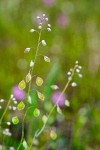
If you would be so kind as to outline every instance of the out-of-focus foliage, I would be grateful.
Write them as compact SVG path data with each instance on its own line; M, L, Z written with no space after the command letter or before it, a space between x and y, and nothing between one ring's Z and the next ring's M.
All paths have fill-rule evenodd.
M45 150L49 149L51 150L60 149L67 150L65 149L82 150L100 150L100 116L99 118L100 111L100 41L100 0L76 0L78 1L70 0L56 0L51 3L46 3L47 0L0 0L0 98L8 99L13 87L21 81L25 76L27 72L30 60L34 57L35 52L34 48L28 55L24 54L25 48L35 46L37 42L38 35L34 31L34 34L29 33L29 29L37 27L36 17L38 14L45 13L49 18L50 22L52 26L52 32L50 33L44 31L42 38L46 40L47 44L47 48L41 47L40 52L42 54L47 54L51 60L50 64L45 62L42 57L38 57L34 73L44 78L45 85L44 89L47 100L44 105L41 109L49 111L51 107L51 100L52 91L49 85L57 83L62 90L67 80L67 72L77 59L83 68L83 77L80 81L78 78L75 79L79 85L75 88L69 87L68 91L66 91L66 96L70 101L70 108L63 107L62 110L65 115L63 116L57 115L56 117L56 112L53 113L50 119L49 124L57 127L58 136L55 143L48 136L48 129L40 136L39 141L37 148L34 147L34 150ZM34 109L29 111L29 117L26 122L26 136L29 142L36 128L41 126L41 119L39 124L36 119L30 120L30 116L32 115ZM13 136L12 140L7 138L8 145L13 145L16 147L19 139L20 139L21 128L21 124L16 126L16 130L12 127ZM36 106L37 105L36 94L33 91L32 94ZM34 88L34 79L32 85ZM33 128L29 127L33 124Z

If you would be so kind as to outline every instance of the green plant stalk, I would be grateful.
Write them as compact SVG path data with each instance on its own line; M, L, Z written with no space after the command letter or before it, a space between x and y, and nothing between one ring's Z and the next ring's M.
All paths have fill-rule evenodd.
M24 124L27 113L28 109L28 101L27 104L27 108L24 115L22 125L22 134L19 146L18 146L17 150L19 150L22 144L24 137ZM38 55L39 47L41 36L42 29L41 31L40 29L39 35L38 42L35 55L34 60L34 64L35 66L37 55ZM30 93L31 83L32 82L30 79L28 90L27 97L27 99ZM31 73L30 71L31 76L32 76L34 68L34 65L31 69Z
M0 119L0 126L1 124L3 119L7 111L9 105L11 101L11 99L9 99L6 107Z
M44 123L42 127L38 133L35 132L35 134L31 144L29 150L31 150L33 142L35 139L36 138L38 138L44 130L50 117L52 113L56 107L62 95L64 94L68 87L71 81L72 80L68 80L68 81L65 86L60 95L58 98L57 102L55 104L52 108L48 115L46 122ZM73 71L71 75L71 78L73 78L75 72L76 66L75 64L75 68L74 66Z

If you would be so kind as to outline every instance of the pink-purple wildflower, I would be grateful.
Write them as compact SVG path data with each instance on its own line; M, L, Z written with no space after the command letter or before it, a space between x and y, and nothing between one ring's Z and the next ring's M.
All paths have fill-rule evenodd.
M65 94L61 94L61 92L60 91L57 91L53 93L52 100L55 105L57 103L58 106L62 107L63 106L65 105L65 99L66 99L66 97ZM60 97L60 98L59 98ZM59 99L59 100L58 100Z
M17 100L23 100L25 97L25 93L22 89L21 91L17 85L13 87L12 92L14 96Z

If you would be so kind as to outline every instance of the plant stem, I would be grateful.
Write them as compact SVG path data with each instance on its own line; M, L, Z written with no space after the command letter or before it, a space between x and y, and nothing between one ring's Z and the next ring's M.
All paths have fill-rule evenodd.
M9 99L6 107L0 119L0 126L1 124L3 119L5 114L6 114L8 107L10 103L11 99Z
M22 144L24 137L24 124L27 113L28 109L28 101L27 103L27 107L23 118L22 127L22 134L19 146L18 146L17 150L19 150ZM41 34L42 30L40 30L38 40L38 42L35 55L34 60L34 64L35 66L37 56L39 49L39 45L41 37ZM30 93L31 85L31 83L32 82L30 79L28 90L27 97L27 99ZM31 69L30 73L32 77L34 67L34 65Z
M60 95L58 98L57 102L55 104L52 108L48 115L46 122L45 122L39 132L35 133L35 134L30 147L29 150L31 150L32 146L33 140L36 140L34 139L40 136L40 135L44 130L51 115L54 110L58 104L59 101L62 95L64 94L68 87L71 81L72 80L68 80L68 81L65 86ZM75 65L72 72L71 77L72 78L73 78L76 67L76 65Z

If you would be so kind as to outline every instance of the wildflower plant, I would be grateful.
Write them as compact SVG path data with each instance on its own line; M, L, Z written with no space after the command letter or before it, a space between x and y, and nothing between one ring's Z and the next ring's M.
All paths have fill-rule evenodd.
M1 116L0 121L0 137L4 137L2 139L6 138L6 136L12 136L12 134L9 127L12 124L17 125L15 124L19 124L19 122L22 122L22 128L21 139L17 148L17 150L20 150L23 145L24 149L31 150L34 142L43 132L46 127L50 117L52 113L56 108L57 112L57 113L62 114L62 112L59 102L69 85L73 86L71 87L75 87L78 85L77 84L74 80L73 82L73 77L76 73L80 78L82 78L82 74L80 73L82 68L78 63L78 61L76 61L74 67L70 69L67 73L68 80L64 87L62 91L59 95L53 106L48 114L45 111L44 115L43 113L41 119L42 123L42 127L41 128L36 130L32 139L30 143L27 142L27 139L25 139L25 130L24 132L25 124L25 120L28 114L28 111L31 109L29 108L34 108L34 110L33 112L33 116L37 118L40 116L41 112L41 110L38 104L35 108L33 103L32 102L31 92L36 92L38 98L41 102L43 104L46 99L45 94L40 91L41 89L40 88L44 83L43 78L34 74L34 69L36 62L36 60L38 56L40 48L41 45L45 47L47 45L46 40L41 38L41 36L44 30L48 30L46 31L49 32L51 31L51 24L48 23L48 19L44 13L42 16L43 17L37 16L38 21L39 19L38 29L30 29L30 32L34 34L35 31L38 35L38 39L34 59L32 59L33 57L33 55L30 62L29 63L29 69L25 77L19 82L18 86L19 90L25 90L26 92L25 98L21 100L18 102L12 93L9 98L9 99L5 108ZM6 124L6 128L3 128L3 123L4 117L6 114L8 110L13 112L14 111L18 112L17 111L21 112L22 116L22 120L20 120L20 118L17 114L19 113L14 113L14 115L10 121L7 120L5 123ZM51 139L55 140L57 137L56 129L54 128L53 127L50 131L50 135ZM37 89L33 89L32 86L32 80L34 76L36 78L35 82L38 88ZM42 55L44 60L46 63L50 63L50 59L48 56ZM59 89L58 85L51 85L51 89L54 90L59 90ZM24 52L25 54L30 53L30 51L33 49L29 47L27 48L26 48ZM0 102L0 109L2 109L2 103L4 103L7 101L3 99L1 99ZM70 106L70 102L67 100L65 100L64 105L68 107ZM6 142L5 144L3 140L2 147L6 146ZM13 146L12 149L14 149Z

